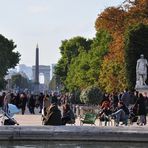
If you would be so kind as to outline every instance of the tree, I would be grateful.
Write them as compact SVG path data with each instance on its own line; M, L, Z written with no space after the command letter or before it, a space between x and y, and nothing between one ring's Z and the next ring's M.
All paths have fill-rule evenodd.
M10 68L14 68L18 63L20 59L20 54L18 52L14 52L14 50L16 47L16 46L12 40L9 40L2 35L0 35L0 70L1 68L0 73L0 80L1 86L0 84L0 89L4 88L5 84L4 76L7 74L7 70Z
M73 58L73 59L70 65L65 82L67 89L71 92L76 90L77 89L82 89L88 86L89 82L89 81L88 77L87 72L89 69L90 68L88 62L89 61L87 53L83 51L81 51L77 57Z
M49 84L49 86L50 90L54 90L54 92L57 88L56 79L55 75L54 75L51 80Z
M97 105L101 102L103 95L102 93L97 86L91 86L89 87L88 87L81 92L80 98L81 102L86 104Z
M51 80L50 81L49 86L50 90L56 91L60 89L61 89L61 85L60 80L58 76L54 74Z
M11 81L12 81L11 84L12 82L12 86L15 90L17 88L23 90L29 87L29 80L21 75L22 74L16 74L12 76Z
M108 32L109 31L103 30L99 29L101 30L97 31L96 36L97 37L93 38L93 41L90 52L89 53L89 64L90 68L88 72L89 80L91 81L91 85L99 84L98 83L100 72L101 66L105 56L108 54L109 50L109 46L112 40L112 38Z
M119 31L120 29L120 31L124 29L124 23L126 15L126 12L122 9L119 7L115 8L117 7L109 7L107 8L100 14L98 16L95 23L95 27L97 31L101 29L107 30L109 33L114 34L114 32Z
M90 48L92 41L90 40L88 40L82 37L75 37L73 38L68 40L62 41L62 45L60 47L60 51L62 56L55 68L55 74L60 77L60 80L62 84L63 85L65 90L67 90L66 84L67 85L65 81L66 81L67 75L70 70L69 69L70 66L72 61L77 57L82 50L86 51L87 53L90 49Z
M98 80L99 76L100 67L102 63L104 56L107 54L108 50L108 46L111 40L111 38L107 31L101 30L99 31L98 31L95 38L93 38L93 39L90 50L87 52L86 50L82 49L77 57L73 58L69 67L69 70L67 74L66 80L66 84L69 91L72 91L76 89L80 89L81 90L93 85L98 84Z
M140 23L147 24L148 22L148 1L146 0L134 0L133 2L129 2L129 5L131 5L128 10L127 13L125 23L128 27L129 26L134 25L136 23Z
M98 82L101 89L106 92L110 92L123 90L126 86L125 70L124 61L124 50L123 46L124 40L123 41L124 27L125 27L124 24L125 17L127 12L126 12L122 9L120 7L114 8L116 7L110 7L106 9L98 16L98 17L95 24L96 26L96 30L98 31L101 29L107 30L110 34L112 38L112 40L108 46L108 53L105 55L100 68L100 73Z

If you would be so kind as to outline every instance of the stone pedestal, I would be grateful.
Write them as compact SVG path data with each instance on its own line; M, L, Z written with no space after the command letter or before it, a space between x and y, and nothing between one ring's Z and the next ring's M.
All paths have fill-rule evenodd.
M148 86L146 85L143 86L135 87L136 91L138 91L138 92L143 94L144 95L148 95Z

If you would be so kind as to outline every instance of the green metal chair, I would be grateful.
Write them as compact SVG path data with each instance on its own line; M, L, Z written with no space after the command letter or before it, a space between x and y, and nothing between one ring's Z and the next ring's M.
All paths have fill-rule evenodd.
M80 119L80 125L87 124L95 125L95 120L96 122L97 115L93 113L86 113L83 118Z

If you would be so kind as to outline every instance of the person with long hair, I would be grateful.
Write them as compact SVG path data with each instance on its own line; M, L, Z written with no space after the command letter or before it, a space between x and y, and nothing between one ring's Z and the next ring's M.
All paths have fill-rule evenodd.
M62 124L65 125L67 125L65 124L73 120L74 121L75 121L75 117L73 112L72 109L71 109L69 104L65 104L63 107L63 111Z
M55 103L51 104L49 108L48 107L47 112L45 116L44 117L43 122L44 120L44 125L55 125L53 126L61 125L62 124L61 117L61 112L58 107L57 104L53 104Z

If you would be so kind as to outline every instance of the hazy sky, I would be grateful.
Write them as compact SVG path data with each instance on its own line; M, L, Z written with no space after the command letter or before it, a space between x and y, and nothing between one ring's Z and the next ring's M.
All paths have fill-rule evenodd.
M4 35L5 37L14 41L17 46L16 50L20 52L21 58L20 64L25 64L29 66L34 65L35 61L35 52L36 44L38 43L40 51L40 65L49 65L57 62L60 57L59 49L62 40L69 39L76 36L82 36L86 38L93 38L96 32L95 31L94 24L98 14L102 11L109 6L117 6L125 0L0 0L0 34Z

